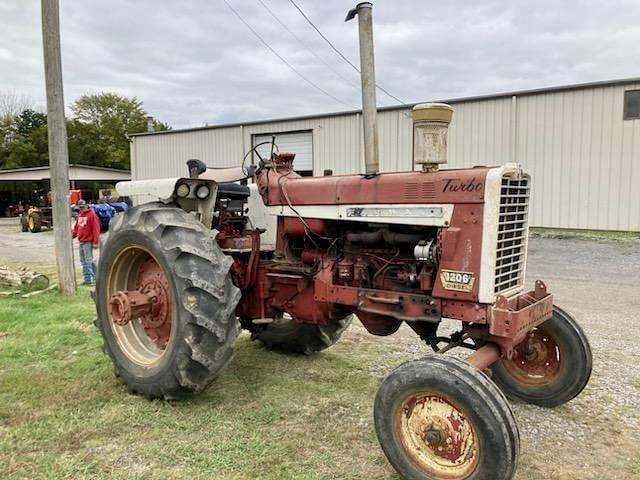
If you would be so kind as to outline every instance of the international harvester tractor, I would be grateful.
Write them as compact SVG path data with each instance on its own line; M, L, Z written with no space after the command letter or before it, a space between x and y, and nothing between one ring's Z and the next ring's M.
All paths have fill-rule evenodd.
M541 279L525 290L525 275L531 178L518 164L445 170L447 129L454 113L447 104L424 104L413 107L413 156L417 171L378 173L371 3L361 3L349 15L359 15L366 173L303 179L293 169L294 154L274 151L255 165L213 170L197 160L188 161L189 177L124 182L117 185L118 194L138 198L136 206L113 220L102 248L95 294L99 327L116 372L132 392L151 398L176 399L207 388L231 361L234 341L242 328L269 348L311 355L336 343L355 316L371 335L391 336L404 323L438 353L399 365L380 384L374 407L375 430L382 448L392 466L406 479L509 479L515 474L519 452L519 431L506 397L550 408L570 401L583 390L590 376L592 361L588 340L572 316L554 304L554 298ZM460 329L444 337L438 329L444 319L457 322ZM473 351L467 359L444 354L457 346Z

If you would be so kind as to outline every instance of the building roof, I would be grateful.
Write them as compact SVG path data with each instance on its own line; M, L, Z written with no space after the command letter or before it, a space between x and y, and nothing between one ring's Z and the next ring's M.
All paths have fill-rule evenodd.
M516 96L524 96L575 90L640 83L640 76L630 78L592 82L514 91L474 96L434 100L428 101L453 104L473 101L488 100ZM363 111L359 110L350 110L308 115L241 122L237 122L186 128L153 132L144 132L129 134L130 137L178 133L234 127L273 123L287 121L308 120L322 118L357 114ZM422 102L379 107L377 111L388 111L408 109Z
M71 164L69 167L69 179L79 181L115 181L130 180L131 176L130 171L124 170L101 167ZM50 170L49 166L44 166L40 167L36 167L0 170L0 182L9 181L40 181L44 179L50 179Z

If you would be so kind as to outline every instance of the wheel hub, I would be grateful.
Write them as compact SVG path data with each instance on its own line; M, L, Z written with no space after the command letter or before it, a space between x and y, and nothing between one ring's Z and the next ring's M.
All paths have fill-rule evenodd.
M149 308L141 315L140 319L143 325L148 328L159 328L166 322L168 309L168 295L164 286L159 281L154 281L145 285L141 289L141 293L147 297L149 304Z
M145 318L156 327L161 325L166 319L166 315L161 316L162 312L158 305L158 294L153 289L145 288L141 290L127 291L119 291L113 294L109 301L109 310L112 321L118 325L123 326L133 319L138 318Z
M441 429L435 428L432 423L425 432L425 436L424 438L425 442L429 444L432 448L436 448L440 446L445 438L445 434Z
M119 291L112 295L109 301L109 312L111 320L116 324L122 326L127 324L132 319L132 307L128 292Z
M556 378L559 373L561 363L560 350L558 345L554 338L543 328L538 327L530 333L528 338L514 350L514 357L509 361L503 361L506 369L509 373L521 383L531 385L537 385L546 384Z
M534 337L529 337L529 339L525 342L526 344L520 353L523 358L531 362L538 361L547 357L547 351L546 347L542 341L538 338Z

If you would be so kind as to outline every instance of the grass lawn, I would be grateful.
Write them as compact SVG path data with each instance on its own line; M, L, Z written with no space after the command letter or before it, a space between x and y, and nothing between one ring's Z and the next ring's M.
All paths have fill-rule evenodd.
M303 479L396 478L378 446L372 423L372 406L378 382L397 361L387 367L378 365L383 348L389 353L389 343L366 339L360 326L353 327L362 334L352 334L327 351L311 357L285 355L268 351L242 333L236 344L236 356L232 364L210 389L189 401L174 403L149 400L128 394L125 386L113 375L110 360L101 352L102 340L92 322L96 313L87 288L81 288L78 297L68 298L52 293L25 299L0 299L0 478L146 478Z

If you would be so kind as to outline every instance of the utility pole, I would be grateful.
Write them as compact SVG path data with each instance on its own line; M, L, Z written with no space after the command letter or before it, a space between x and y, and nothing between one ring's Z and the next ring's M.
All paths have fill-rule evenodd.
M76 292L76 284L71 227L71 219L69 207L69 181L67 136L65 119L61 59L59 15L59 0L41 0L43 43L47 106L48 142L52 196L55 246L56 254L58 286L60 293L73 296Z

